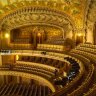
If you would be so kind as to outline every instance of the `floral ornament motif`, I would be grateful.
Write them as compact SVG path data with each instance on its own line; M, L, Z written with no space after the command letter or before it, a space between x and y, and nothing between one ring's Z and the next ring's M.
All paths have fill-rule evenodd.
M68 4L72 3L71 2L71 0L63 0Z
M73 9L72 14L72 15L79 14L80 13L78 9Z

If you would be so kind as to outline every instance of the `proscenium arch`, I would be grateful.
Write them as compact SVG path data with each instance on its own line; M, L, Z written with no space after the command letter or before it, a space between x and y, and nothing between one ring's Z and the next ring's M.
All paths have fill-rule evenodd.
M65 23L61 21L60 23L60 24L56 21L60 21L59 19L63 19L62 20L65 19L67 22L68 20L68 22L72 27L72 31L74 36L74 30L76 29L74 21L71 19L71 17L63 12L49 8L44 7L40 7L34 6L36 7L31 6L27 6L27 7L20 8L14 11L14 10L3 16L2 17L0 20L0 29L2 30L5 23L6 26L6 20L7 20L14 17L14 16L25 15L22 13L29 14L29 13L32 14L30 13L34 14L32 13L39 14L37 13L41 14L45 14L49 16L50 19L52 14L53 16L57 16L61 17L57 20L56 20L53 22L48 22L44 21L46 22L43 21L44 23L48 25L48 24L54 26L62 27L63 30L64 28L64 27L66 24L67 23L63 24ZM37 26L39 22L40 23L42 24L42 22L36 21L34 22L37 23ZM20 26L23 26L23 22L22 25L18 24L18 28ZM16 23L16 22L12 25L14 26ZM30 26L32 23L31 21ZM27 26L27 21L26 24ZM20 20L19 22L21 22Z
M0 71L0 75L6 75L19 76L31 79L33 79L42 83L43 84L44 84L49 87L52 91L53 92L55 92L55 88L53 84L49 81L48 80L43 78L40 76L38 76L34 74L32 74L21 72L17 71L19 72L15 71L7 71L3 70L5 71Z

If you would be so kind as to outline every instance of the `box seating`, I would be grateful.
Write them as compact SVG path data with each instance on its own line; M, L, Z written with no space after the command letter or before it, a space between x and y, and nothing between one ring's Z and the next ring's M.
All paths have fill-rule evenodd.
M56 51L64 51L64 46L60 45L56 45L48 44L38 44L37 47L37 49L41 50L45 50Z
M54 39L54 37L50 39L49 39L45 42L44 43L48 44L52 44L63 45L65 41L66 40L61 37L60 38L56 37Z

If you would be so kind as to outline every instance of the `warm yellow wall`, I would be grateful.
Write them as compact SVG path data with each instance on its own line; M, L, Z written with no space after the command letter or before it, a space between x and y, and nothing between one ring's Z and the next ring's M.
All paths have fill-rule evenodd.
M3 55L2 58L3 64L10 62L14 62L15 60L15 55Z
M94 43L93 40L93 32L89 29L87 32L87 42L89 42L93 44Z
M0 76L0 85L4 80L4 76ZM2 56L0 54L0 67L2 64Z
M2 56L0 54L0 65L2 65Z
M94 23L93 22L89 22L88 24L86 37L86 42L88 42L94 44L93 32L94 30Z

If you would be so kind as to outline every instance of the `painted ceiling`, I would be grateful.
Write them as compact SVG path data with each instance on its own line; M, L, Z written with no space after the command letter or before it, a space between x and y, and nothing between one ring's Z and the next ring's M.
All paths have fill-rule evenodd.
M86 4L87 0L0 0L0 19L11 12L18 9L19 8L26 6L32 5L35 6L33 5L39 6L43 6L43 7L47 6L47 7L55 9L63 12L71 17L75 23L76 27L79 28L83 28L84 26L84 16L86 9Z

